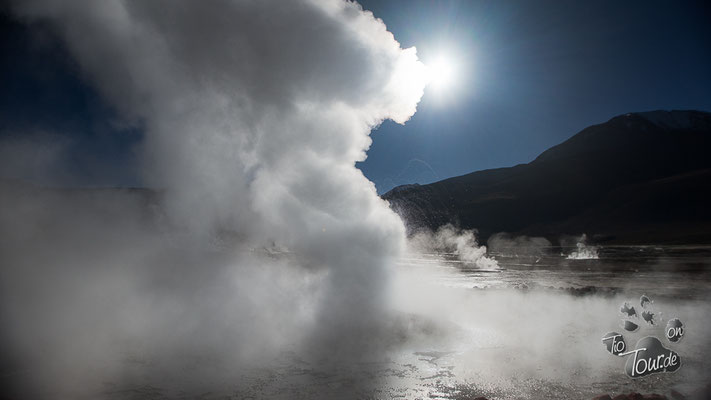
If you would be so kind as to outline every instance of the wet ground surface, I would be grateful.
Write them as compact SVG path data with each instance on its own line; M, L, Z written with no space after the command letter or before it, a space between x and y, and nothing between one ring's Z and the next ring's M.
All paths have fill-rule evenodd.
M668 395L672 389L687 394L709 383L711 347L709 331L711 327L711 247L671 247L639 246L599 248L597 259L568 259L573 248L550 248L539 254L493 253L500 268L484 270L459 260L454 254L421 254L400 259L394 291L398 295L391 308L405 334L401 340L387 345L380 354L341 359L336 363L301 357L297 351L286 351L251 368L230 371L207 361L182 371L187 381L192 374L203 380L196 391L194 382L183 386L180 373L167 380L150 379L160 368L150 360L126 359L126 374L139 378L125 380L132 383L103 382L100 390L91 392L89 398L130 399L194 398L215 399L327 399L350 398L379 399L468 399L483 395L489 399L589 399L602 393L659 393ZM666 319L676 316L685 322L686 336L679 344L668 345L682 357L682 368L674 373L664 373L633 380L624 374L624 359L608 354L600 340L605 333L620 328L619 306L625 301L638 302L642 293L651 297L660 323L626 335L627 344L632 347L639 338L649 335L661 337Z
M711 287L711 246L623 246L595 248L597 259L573 259L567 258L578 248L557 246L539 250L537 254L516 254L513 248L489 254L499 263L500 269L483 270L457 259L454 254L427 254L403 261L416 266L429 264L435 268L456 268L461 274L443 274L443 283L452 286L494 289L531 286L551 288L597 289L592 291L599 294L629 292L652 292L659 297L705 299ZM575 293L586 294L584 290Z

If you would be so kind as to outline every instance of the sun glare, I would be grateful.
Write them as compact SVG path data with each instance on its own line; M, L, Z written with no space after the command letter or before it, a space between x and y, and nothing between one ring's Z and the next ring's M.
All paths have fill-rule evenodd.
M453 84L456 79L456 67L452 60L445 56L440 56L427 65L428 71L428 79L429 83L434 89L439 90L447 89Z

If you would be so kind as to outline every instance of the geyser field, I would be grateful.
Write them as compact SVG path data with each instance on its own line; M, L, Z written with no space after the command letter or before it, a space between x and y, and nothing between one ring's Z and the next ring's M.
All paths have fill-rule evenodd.
M153 197L142 191L41 189L24 186L6 186L2 195L3 313L4 392L22 398L370 398L467 398L484 395L490 398L590 398L600 393L679 391L690 393L706 384L709 350L708 292L711 280L705 262L709 248L598 248L599 259L566 259L576 248L535 247L505 242L489 256L483 255L468 233L451 229L409 240L406 252L380 272L377 297L367 312L360 309L357 297L332 301L331 270L305 263L304 256L275 245L255 247L234 234L224 233L202 239L168 223ZM635 380L623 375L623 360L607 353L600 339L609 331L621 331L620 304L636 301L641 293L649 294L664 321L675 316L685 322L685 338L672 347L684 360L680 371ZM627 334L630 345L647 334L662 337L664 324Z
M476 241L476 233L451 226L407 236L405 224L357 167L371 145L370 131L388 119L404 125L414 114L428 84L437 80L412 47L403 49L382 21L356 3L337 0L271 1L82 1L31 0L10 2L11 16L58 36L85 83L96 90L121 118L115 124L144 132L135 154L144 189L68 188L52 179L54 171L36 165L49 184L37 185L15 180L0 181L0 336L2 399L296 398L486 398L493 399L590 398L601 393L677 391L691 393L708 385L711 345L709 247L558 247L542 239L497 237L488 249ZM646 334L662 337L668 318L684 321L685 337L671 346L684 362L678 371L632 380L624 374L624 359L609 354L601 340L608 331L621 330L620 306L645 294L652 298L660 322L626 335L629 347ZM39 133L13 148L18 159L32 158L39 146L48 158L62 150Z

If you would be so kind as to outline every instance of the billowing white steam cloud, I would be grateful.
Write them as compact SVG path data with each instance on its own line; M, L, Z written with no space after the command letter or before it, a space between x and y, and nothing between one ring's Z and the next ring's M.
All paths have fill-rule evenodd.
M149 184L176 192L176 215L183 218L189 215L191 225L240 227L253 226L254 218L266 223L265 231L284 240L300 242L314 230L328 229L330 238L345 230L342 223L367 224L372 218L389 220L393 233L400 229L394 217L377 201L371 186L353 166L356 161L362 161L370 144L369 130L387 117L403 124L414 112L425 85L424 67L417 59L414 49L402 50L382 22L356 4L342 1L288 2L213 1L202 5L191 2L100 2L33 1L19 3L17 9L25 16L50 20L60 30L87 76L124 114L146 127L145 174ZM294 227L298 232L283 232L285 226Z
M414 49L402 50L381 21L355 3L334 0L285 2L218 1L208 2L97 2L33 1L17 4L21 15L49 20L60 31L88 78L121 112L145 127L144 172L149 186L168 189L171 216L204 233L222 227L280 243L318 267L329 267L340 298L361 306L374 296L369 285L377 285L386 261L399 253L404 236L401 222L377 196L374 187L353 164L365 158L371 128L388 118L403 123L414 113L425 84L424 66L418 61Z
M369 131L387 118L403 124L413 115L426 84L425 67L419 62L414 48L403 50L382 22L355 3L337 0L311 1L73 1L33 0L14 3L14 12L24 19L49 23L65 41L85 77L128 121L143 127L142 170L146 185L164 190L169 220L196 243L220 232L235 232L253 247L272 242L289 249L294 260L276 263L278 274L291 277L291 282L270 282L260 273L224 276L209 269L217 265L258 261L207 260L183 248L180 253L193 254L177 262L154 258L162 245L145 241L145 247L135 247L137 235L104 253L72 265L97 262L123 265L117 270L134 274L130 279L118 272L99 281L81 273L65 282L70 287L81 280L81 290L111 281L117 286L104 293L141 304L141 288L157 292L150 306L116 306L124 313L139 309L151 316L130 315L131 326L157 326L187 299L183 290L173 305L160 295L155 280L178 279L215 281L220 284L194 285L198 307L190 306L188 310L224 315L277 312L282 307L291 319L311 303L299 295L317 290L304 275L290 275L282 268L284 263L318 272L318 290L313 296L313 315L325 336L315 338L318 343L359 336L357 331L375 329L389 264L403 249L405 238L402 222L377 195L373 184L355 167L371 144ZM278 321L262 328L257 321L251 335L281 336L274 332L297 323ZM226 334L223 340L234 340L235 353L248 346ZM97 344L105 331L88 327ZM73 306L86 307L94 300L88 295ZM161 320L142 321L156 316L146 310L160 310ZM204 314L190 323L209 324ZM73 222L62 220L62 225L71 233ZM64 346L69 359L76 355Z
M476 231L457 228L451 224L447 224L439 228L436 232L423 231L417 233L410 239L410 246L412 251L419 252L423 251L451 253L463 262L474 265L479 268L488 269L496 269L499 267L496 260L487 256L487 246L479 246L476 236Z
M585 259L599 259L599 254L597 246L587 245L587 236L588 235L584 234L576 240L576 250L573 251L565 258L570 259L576 259L580 260Z

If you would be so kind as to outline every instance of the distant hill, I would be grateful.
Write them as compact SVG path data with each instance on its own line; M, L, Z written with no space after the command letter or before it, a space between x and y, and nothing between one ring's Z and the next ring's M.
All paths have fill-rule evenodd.
M405 220L410 231L422 228L435 228L451 222L465 228L477 228L483 240L498 232L544 236L555 242L562 235L574 235L586 233L600 241L622 243L711 243L711 113L696 111L654 111L621 115L601 124L588 127L564 142L545 151L532 162L511 167L479 171L426 185L406 185L397 187L382 196Z

